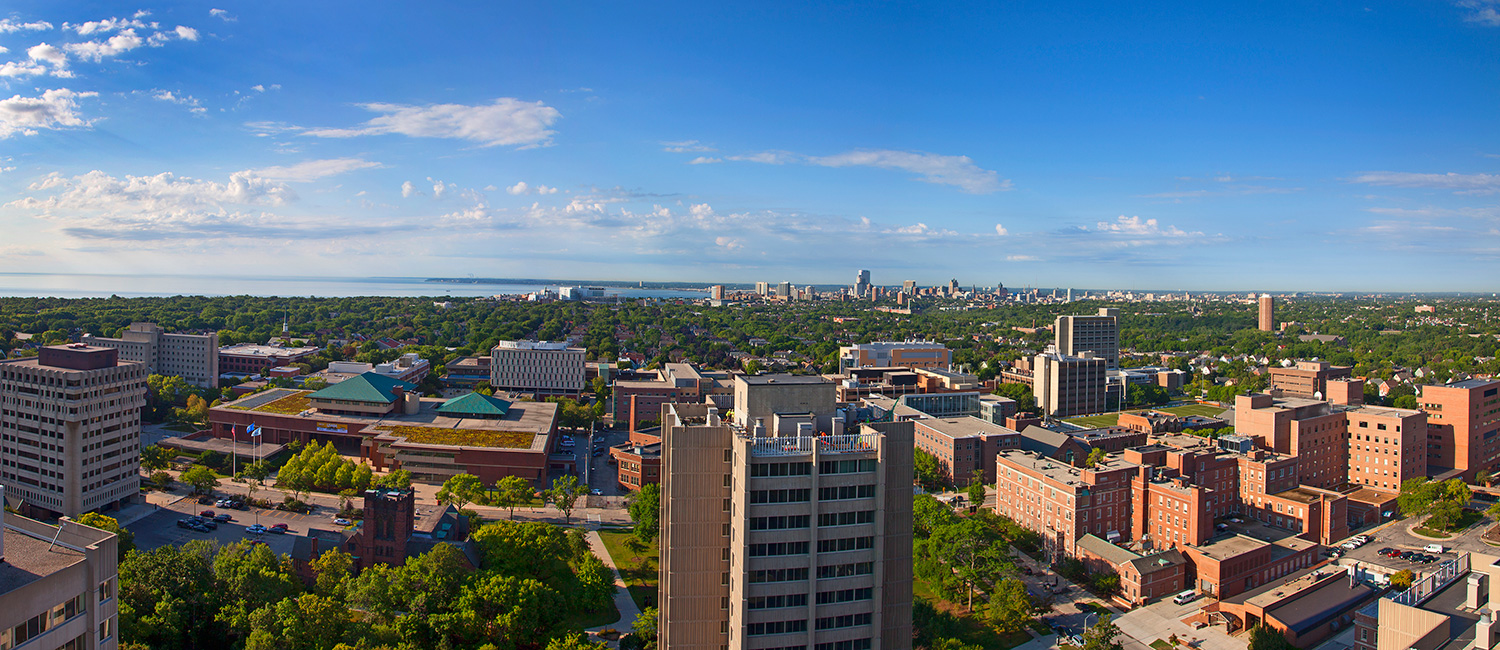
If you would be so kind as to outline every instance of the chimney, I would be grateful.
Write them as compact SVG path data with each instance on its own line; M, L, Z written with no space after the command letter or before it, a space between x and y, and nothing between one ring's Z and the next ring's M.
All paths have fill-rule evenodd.
M1481 615L1475 629L1476 643L1476 647L1490 647L1493 642L1494 612L1485 611Z
M707 421L710 426L719 426L720 422L717 408L712 406L707 409Z
M1488 575L1480 572L1473 572L1468 575L1466 588L1467 590L1465 606L1470 609L1477 610L1484 606L1487 602L1488 590L1485 584Z
M766 431L763 418L756 418L752 430L752 437L761 438L766 436Z
M633 435L636 431L637 399L637 395L631 395L629 403L629 433Z

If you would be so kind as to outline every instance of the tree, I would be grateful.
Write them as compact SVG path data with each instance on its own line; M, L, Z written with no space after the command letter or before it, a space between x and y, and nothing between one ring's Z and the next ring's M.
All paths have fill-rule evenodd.
M1290 643L1280 631L1262 624L1257 624L1249 629L1247 650L1296 650L1295 646Z
M580 485L576 476L566 475L554 480L551 488L546 492L547 496L565 516L565 522L570 521L571 514L579 497L586 493L586 488Z
M112 533L117 536L117 546L119 559L123 560L127 554L135 549L132 532L119 526L118 521L114 518L94 512L86 512L75 519L78 523Z
M363 492L369 488L373 479L373 471L369 465L362 463L355 468L350 486L357 492Z
M1397 591L1404 591L1410 588L1414 580L1415 576L1411 570L1407 569L1403 569L1391 575L1390 580L1390 584L1393 589Z
M254 611L273 605L302 591L300 582L272 551L263 545L240 541L220 549L215 555L212 562L216 592L222 602L215 619L226 626L231 633L241 636L251 633L251 619Z
M575 632L562 637L553 638L547 645L545 650L604 650L609 647L605 644L588 641L587 637L580 633Z
M633 623L631 636L636 637L640 643L638 647L642 650L656 650L658 641L658 622L659 614L657 608L649 607L642 610Z
M635 525L634 536L644 544L649 544L659 532L660 488L659 484L646 484L630 498L628 509L629 514Z
M1489 470L1481 470L1476 475L1475 483L1480 485L1489 486L1494 475Z
M377 487L393 489L399 489L410 488L411 484L411 473L407 470L399 469L386 474L374 482Z
M970 483L966 490L970 504L977 506L983 505L986 497L986 489L984 483L984 469L977 469L973 471Z
M331 650L343 639L345 629L350 625L350 612L342 602L312 594L306 594L296 598L289 598L255 612L251 617L252 630L245 644L246 650Z
M1032 388L1024 384L1008 383L997 384L994 394L1012 399L1017 403L1018 413L1034 412L1036 408L1035 398Z
M936 456L920 449L915 449L913 458L914 470L914 481L928 491L937 491L946 486L948 482L940 463Z
M509 517L513 520L515 507L531 501L533 493L530 483L520 476L511 475L503 478L496 483L496 491L493 498L495 506L509 509Z
M461 510L468 504L478 501L484 493L483 483L479 478L470 474L465 473L452 476L446 480L436 494L438 502L454 505Z
M1021 580L1013 578L1008 578L1000 581L995 593L991 595L989 609L989 621L1002 633L1014 633L1022 631L1031 621L1032 603Z
M195 465L180 475L179 480L193 487L193 494L204 494L209 493L220 484L214 472L205 466Z
M315 573L314 593L342 602L345 600L348 584L353 574L353 558L339 549L333 549L323 553L309 564Z
M1119 592L1121 585L1120 576L1116 573L1111 571L1100 574L1094 574L1092 577L1092 583L1095 591L1106 594L1111 595Z
M170 449L153 445L140 449L140 463L141 467L149 472L164 470L168 468L173 454Z
M954 594L967 594L968 606L972 611L974 591L986 589L1002 576L1010 574L1014 570L1006 545L1000 544L991 530L978 518L962 518L956 522L933 531L926 542L926 552L931 559L946 565L942 583L945 591Z
M1112 614L1105 613L1100 615L1098 621L1084 632L1082 650L1123 650L1122 644L1115 640L1122 632L1111 622Z
M174 479L170 473L166 471L155 471L150 477L150 481L159 489L164 491L170 489Z
M1085 467L1091 468L1095 467L1106 458L1107 454L1102 448L1092 448L1085 461Z

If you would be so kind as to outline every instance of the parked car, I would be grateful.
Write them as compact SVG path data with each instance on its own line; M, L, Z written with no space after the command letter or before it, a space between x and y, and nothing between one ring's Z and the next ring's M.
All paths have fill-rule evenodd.
M1410 551L1404 551L1397 556L1401 559L1410 561L1417 556L1417 553Z
M1439 544L1428 544L1422 550L1428 553L1435 553L1439 554L1444 552L1444 547Z
M336 518L333 521L336 525L345 526L353 525L350 520L343 518Z
M201 518L197 520L197 524L208 530L216 530L219 524L211 519Z
M272 527L265 531L272 534L282 535L287 533L286 528Z
M227 523L233 520L232 516L226 513L222 513L215 516L213 520L220 523Z
M275 523L270 527L274 529L278 529L286 530L290 527L285 523Z
M1389 557L1393 550L1389 547L1385 547L1377 551L1378 555Z
M259 535L265 533L267 529L263 526L258 524L254 524L246 528L246 533L255 535Z
M198 532L202 532L206 533L209 532L209 528L200 521L190 521L188 527L192 530Z
M185 528L190 528L190 521L187 519L179 519L176 523L177 527L187 529Z

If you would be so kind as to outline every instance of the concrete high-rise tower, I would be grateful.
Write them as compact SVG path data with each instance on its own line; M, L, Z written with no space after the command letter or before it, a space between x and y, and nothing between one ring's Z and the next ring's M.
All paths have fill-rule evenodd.
M1268 332L1274 331L1274 305L1272 296L1267 293L1262 293L1258 300L1259 311L1258 316L1258 325L1260 330Z

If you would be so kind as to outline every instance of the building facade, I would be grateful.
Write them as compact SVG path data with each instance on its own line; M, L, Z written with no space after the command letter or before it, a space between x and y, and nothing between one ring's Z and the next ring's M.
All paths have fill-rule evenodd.
M849 369L868 366L887 367L923 368L945 370L951 366L951 351L940 343L931 341L905 341L901 342L876 342L839 347L840 374L847 373Z
M1097 315L1065 315L1057 317L1054 328L1055 336L1055 344L1060 354L1073 357L1083 356L1084 352L1092 352L1094 357L1103 359L1110 370L1118 368L1119 353L1118 334L1118 309L1110 308L1099 308Z
M287 347L243 343L218 348L219 372L248 375L265 374L275 367L283 366L305 360L315 356L320 352L320 348L311 346Z
M5 486L13 500L49 516L73 515L123 504L139 494L140 411L145 406L147 365L139 362L120 362L117 349L75 344L42 348L38 357L0 361L0 484Z
M1083 356L1071 356L1060 353L1053 348L1034 357L1032 364L1034 371L1032 387L1037 407L1045 416L1062 417L1103 412L1108 410L1106 402L1106 382L1107 364L1105 360L1093 356L1092 352L1083 352Z
M520 393L575 396L582 394L585 386L585 374L586 352L583 348L573 347L564 342L536 341L500 341L492 350L490 369L490 383L494 389Z
M1272 296L1268 294L1261 294L1258 299L1258 330L1266 332L1271 332L1275 330L1274 315L1274 304Z
M987 483L991 480L996 456L1000 449L1020 447L1021 433L976 417L953 418L922 418L913 420L916 428L914 434L916 447L937 458L939 466L949 482L964 487L977 478Z
M194 386L214 388L218 386L219 371L218 336L216 332L201 334L166 333L154 323L132 323L118 339L84 335L80 341L93 346L114 348L120 351L120 360L144 363L151 373L180 377Z
M1328 384L1330 380L1349 378L1352 368L1345 366L1335 366L1323 361L1299 361L1292 367L1271 367L1268 371L1271 390L1281 390L1283 395L1308 399L1330 399Z
M1466 480L1473 480L1479 471L1494 471L1500 464L1500 380L1472 379L1439 386L1423 386L1418 401L1428 416L1428 465L1461 470Z
M671 404L664 409L662 506L660 646L688 650L799 648L866 650L911 648L911 520L912 424L904 421L866 425L853 435L761 436L721 420L714 406Z
M9 513L0 514L0 602L0 648L32 650L113 650L119 647L118 611L117 538L114 534L61 518L56 526Z

